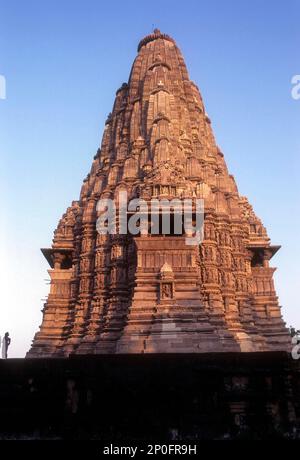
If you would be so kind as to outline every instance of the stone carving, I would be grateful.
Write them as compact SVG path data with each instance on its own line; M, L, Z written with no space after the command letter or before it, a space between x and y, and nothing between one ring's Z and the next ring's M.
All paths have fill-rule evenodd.
M162 296L161 294L162 299L166 300L167 299L171 299L172 297L172 285L167 283L163 283L162 286Z
M55 230L52 248L42 250L50 264L51 290L43 311L43 321L28 356L32 357L69 355L75 353L204 352L254 350L288 350L290 343L289 335L282 319L273 281L274 270L268 263L279 247L271 246L266 230L246 198L239 195L234 177L228 173L223 154L216 144L210 122L197 86L190 80L184 60L173 38L156 30L140 42L129 80L117 91L115 104L107 119L101 145L94 157L91 170L83 183L79 201L74 201L63 216ZM117 197L120 190L126 191L130 199L140 196L148 200L154 197L182 198L196 196L204 199L205 215L204 240L201 248L186 246L184 235L174 236L116 236L99 235L96 230L96 205L99 198Z

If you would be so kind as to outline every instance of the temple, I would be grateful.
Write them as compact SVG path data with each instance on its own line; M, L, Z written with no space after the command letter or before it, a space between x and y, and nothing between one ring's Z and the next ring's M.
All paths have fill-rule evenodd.
M271 244L265 228L245 197L240 196L233 176L229 174L222 152L215 142L210 121L197 86L191 81L181 52L171 37L156 30L140 42L128 83L123 83L116 93L114 106L106 121L102 143L93 160L91 170L83 183L79 200L73 202L61 219L55 232L52 247L42 251L50 265L49 273L51 280L50 293L44 306L42 323L27 357L55 357L82 354L243 352L289 350L290 338L282 318L273 280L274 268L270 266L270 260L280 247ZM120 191L127 192L129 199L142 198L147 202L152 199L197 198L204 200L204 239L200 245L187 245L185 233L148 235L100 234L96 229L98 200L105 198L114 199L117 204Z

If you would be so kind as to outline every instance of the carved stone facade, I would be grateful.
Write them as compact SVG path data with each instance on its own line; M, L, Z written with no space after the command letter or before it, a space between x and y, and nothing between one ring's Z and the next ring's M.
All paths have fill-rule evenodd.
M282 319L273 281L274 268L269 267L269 261L280 247L271 245L265 229L245 197L240 196L233 176L228 173L223 153L216 144L198 87L190 80L182 55L172 38L156 30L140 42L128 83L124 83L117 92L113 110L107 119L101 147L95 155L91 170L83 184L79 200L73 203L61 220L55 233L52 248L42 250L50 264L51 290L43 311L43 322L27 356L66 356L70 354L117 353L257 351L287 350L290 343L289 335ZM204 242L198 246L186 246L185 235L99 235L96 229L98 199L106 198L118 199L119 191L126 191L129 199L136 198L203 198L205 207Z

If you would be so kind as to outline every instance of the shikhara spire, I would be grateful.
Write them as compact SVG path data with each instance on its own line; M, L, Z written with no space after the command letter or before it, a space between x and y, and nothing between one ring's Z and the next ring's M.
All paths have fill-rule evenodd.
M140 42L129 80L118 89L113 109L106 122L101 146L94 158L91 170L83 184L79 201L74 201L61 220L55 232L52 248L42 250L50 264L51 290L43 311L43 321L28 355L32 357L68 355L72 353L128 353L245 351L286 350L289 346L289 336L282 319L273 281L274 268L270 268L269 261L279 248L271 245L265 229L245 197L240 196L233 176L228 173L223 153L216 144L209 119L197 86L190 80L183 57L174 40L157 29ZM96 230L98 200L104 198L118 199L119 191L127 191L129 199L140 197L147 201L153 198L204 198L205 210L204 242L198 247L186 245L184 235L133 236L129 235L99 235Z

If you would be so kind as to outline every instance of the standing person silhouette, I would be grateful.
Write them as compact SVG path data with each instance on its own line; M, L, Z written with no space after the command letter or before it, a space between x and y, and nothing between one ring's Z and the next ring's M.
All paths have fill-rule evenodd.
M8 348L11 342L11 338L9 336L9 332L6 332L3 338L2 343L2 357L3 359L7 359L8 355Z

